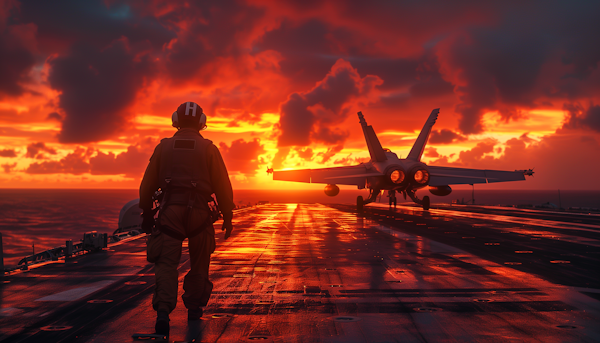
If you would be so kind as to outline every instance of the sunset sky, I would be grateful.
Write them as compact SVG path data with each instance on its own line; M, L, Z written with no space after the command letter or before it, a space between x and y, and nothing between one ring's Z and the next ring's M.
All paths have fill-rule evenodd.
M44 1L4 1L0 4L0 188L137 188L153 149L161 138L172 136L171 115L181 102L196 101L208 116L208 129L201 133L220 148L235 189L277 189L307 186L271 180L265 169L312 168L352 165L369 159L356 113L361 110L385 146L405 158L432 108L441 109L423 160L433 165L510 170L535 168L535 176L523 182L484 186L490 189L600 189L600 26L598 1L262 1Z

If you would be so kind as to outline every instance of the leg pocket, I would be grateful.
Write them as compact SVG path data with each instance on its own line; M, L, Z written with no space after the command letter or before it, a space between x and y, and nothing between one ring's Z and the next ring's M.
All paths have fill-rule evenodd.
M147 261L151 263L156 263L161 254L163 242L163 235L160 231L151 235L147 242Z

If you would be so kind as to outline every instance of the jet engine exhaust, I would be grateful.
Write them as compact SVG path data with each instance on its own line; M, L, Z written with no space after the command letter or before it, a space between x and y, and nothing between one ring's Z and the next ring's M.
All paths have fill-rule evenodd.
M418 168L420 169L415 170L412 176L413 179L417 185L422 186L426 185L429 181L430 176L429 172L425 169L424 169Z
M388 176L391 182L395 184L399 184L403 182L405 178L405 172L400 169L393 169L392 171L387 174L389 174Z
M325 194L332 197L338 195L340 190L338 186L334 184L327 184L324 190Z

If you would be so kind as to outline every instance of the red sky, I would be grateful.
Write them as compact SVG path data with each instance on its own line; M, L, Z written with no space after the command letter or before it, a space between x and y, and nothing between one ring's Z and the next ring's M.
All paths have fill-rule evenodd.
M373 125L383 145L405 157L432 108L441 109L423 161L436 165L511 170L535 167L536 175L524 182L485 186L513 189L599 189L600 155L600 31L599 2L527 1L486 2L412 1L367 2L363 1L168 1L5 1L0 6L0 187L137 188L148 160L159 139L173 135L169 117L181 102L196 101L208 116L208 130L202 133L220 148L235 188L292 188L306 185L271 181L266 168L315 168L354 164L369 158L355 112L362 111L368 123Z

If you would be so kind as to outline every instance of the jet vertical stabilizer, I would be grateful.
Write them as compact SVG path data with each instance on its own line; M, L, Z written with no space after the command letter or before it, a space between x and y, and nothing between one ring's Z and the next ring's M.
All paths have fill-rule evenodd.
M436 121L439 113L439 108L433 110L430 115L423 127L408 156L406 160L419 161L422 155L429 136L432 128Z
M377 137L372 126L368 125L367 124L362 113L363 112L358 112L359 120L362 128L368 148L370 155L372 161L377 162L382 162L387 160L386 155L382 147L380 142Z

